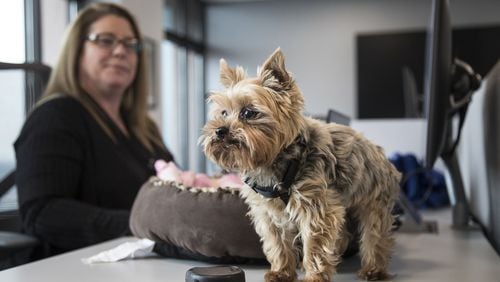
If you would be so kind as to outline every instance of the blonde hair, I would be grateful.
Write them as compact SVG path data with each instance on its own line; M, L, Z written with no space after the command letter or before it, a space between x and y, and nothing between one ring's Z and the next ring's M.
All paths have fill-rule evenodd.
M98 113L98 106L88 94L84 91L79 82L78 75L80 59L86 37L92 24L104 16L113 15L123 18L129 22L136 37L142 39L137 23L131 13L119 5L108 3L95 3L88 6L79 13L76 19L67 30L58 62L53 71L45 91L38 105L58 96L71 96L80 102L88 111L110 138L116 142L116 136ZM148 114L147 102L148 94L147 71L144 54L141 50L138 54L138 62L136 76L131 85L124 95L121 104L120 109L124 116L125 122L131 131L148 150L152 152L155 146L159 148L165 149L158 128Z

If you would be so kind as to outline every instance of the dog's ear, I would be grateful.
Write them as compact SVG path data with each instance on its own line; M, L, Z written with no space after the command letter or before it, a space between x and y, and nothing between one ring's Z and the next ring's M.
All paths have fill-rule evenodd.
M242 67L239 66L234 69L229 67L227 63L224 59L220 59L220 81L223 86L227 88L231 86L244 79L246 75L246 74Z
M285 90L289 89L293 81L291 76L285 68L284 56L280 48L277 48L258 70L258 76L262 79L263 85L271 88L278 91L281 90Z

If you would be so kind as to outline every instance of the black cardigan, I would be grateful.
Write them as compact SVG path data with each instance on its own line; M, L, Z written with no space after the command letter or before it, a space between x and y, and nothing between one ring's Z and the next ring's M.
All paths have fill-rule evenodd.
M106 134L89 113L76 99L64 97L49 101L35 109L27 119L15 144L17 164L16 181L21 215L25 232L38 238L43 243L43 256L50 255L86 246L124 235L130 234L129 227L130 210L140 187L149 177L155 173L153 165L156 159L173 160L170 152L158 149L152 154L132 135L126 138L102 110L99 113L112 130L117 138L116 143Z

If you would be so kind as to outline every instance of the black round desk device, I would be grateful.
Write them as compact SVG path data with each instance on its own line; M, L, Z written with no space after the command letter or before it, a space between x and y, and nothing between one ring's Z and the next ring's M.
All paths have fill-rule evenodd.
M245 282L245 278L244 271L240 268L236 266L210 266L206 267L194 267L190 269L186 273L186 282Z

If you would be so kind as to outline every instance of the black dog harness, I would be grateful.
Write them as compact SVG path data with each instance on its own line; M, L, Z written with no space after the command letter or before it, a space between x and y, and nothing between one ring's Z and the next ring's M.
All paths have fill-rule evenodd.
M290 161L286 171L281 182L277 183L272 186L259 186L254 183L250 183L250 178L248 177L243 181L249 186L256 192L260 194L266 198L275 198L279 197L283 201L286 206L288 202L290 197L291 192L290 188L297 174L299 166L299 162L294 159Z

